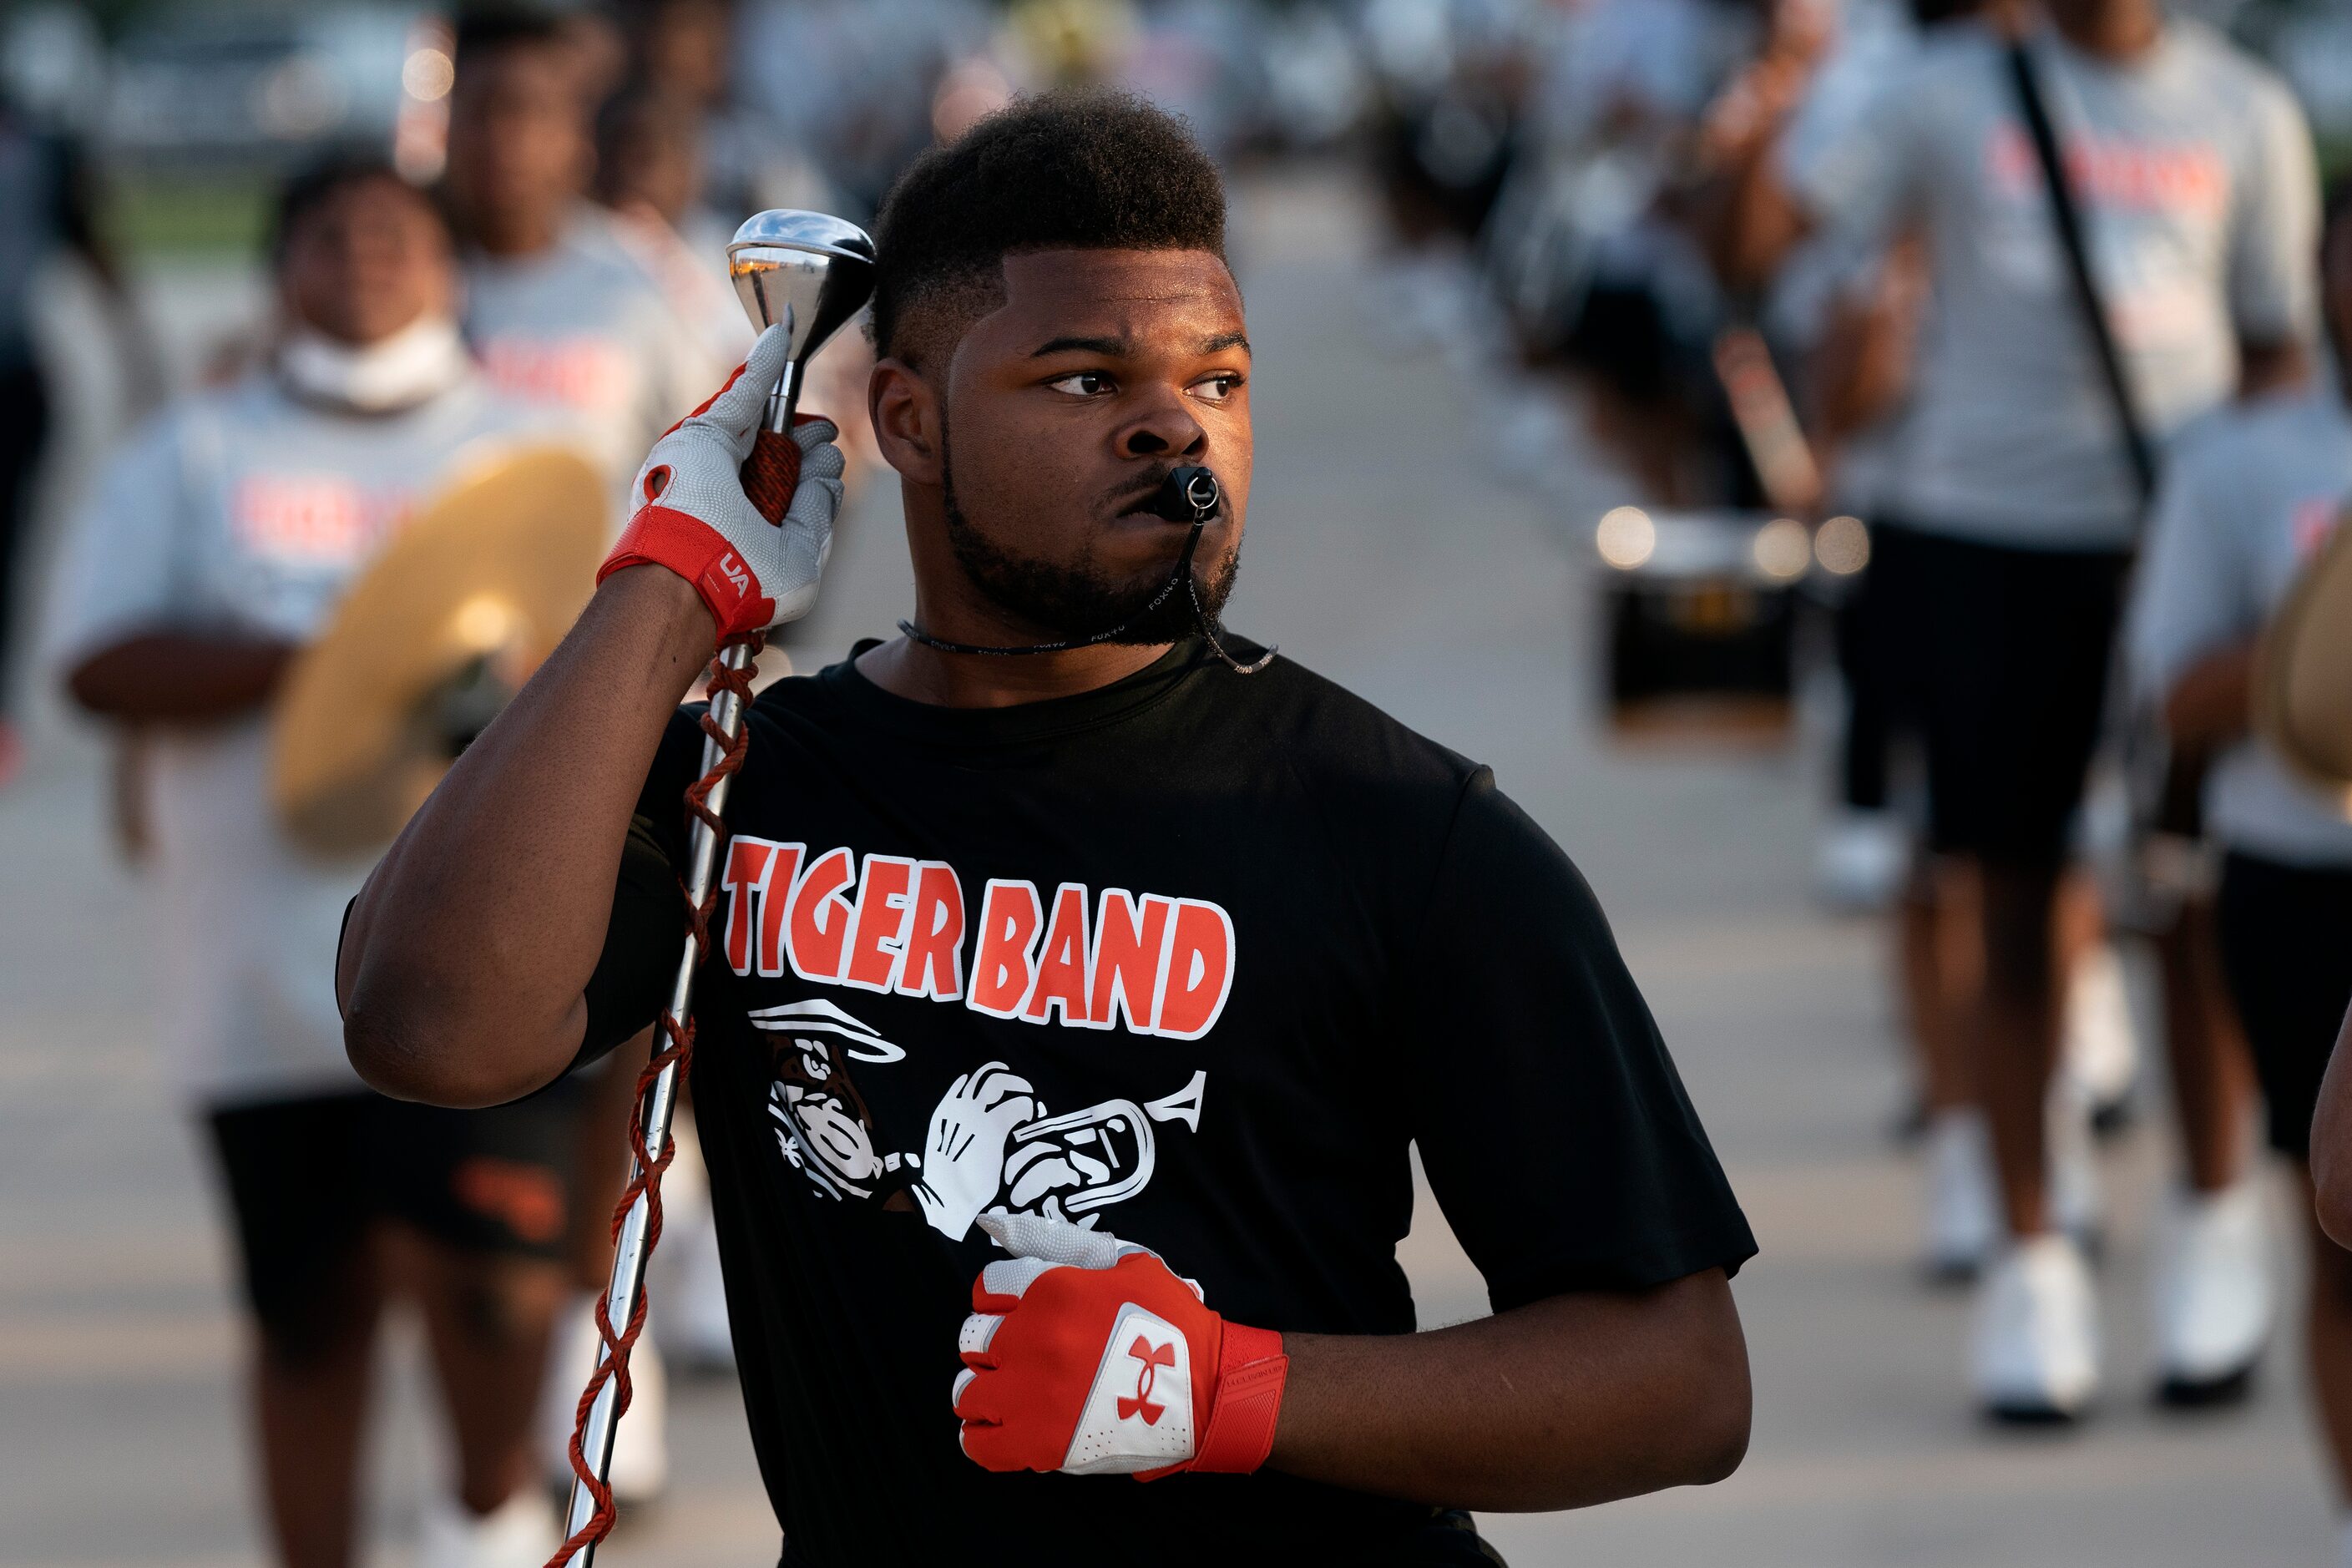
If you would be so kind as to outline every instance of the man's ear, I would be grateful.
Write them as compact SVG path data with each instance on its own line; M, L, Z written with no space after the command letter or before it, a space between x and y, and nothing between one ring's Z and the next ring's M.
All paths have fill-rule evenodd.
M895 357L878 360L868 380L869 418L883 458L906 479L919 484L937 487L943 481L940 409L933 387L911 365Z

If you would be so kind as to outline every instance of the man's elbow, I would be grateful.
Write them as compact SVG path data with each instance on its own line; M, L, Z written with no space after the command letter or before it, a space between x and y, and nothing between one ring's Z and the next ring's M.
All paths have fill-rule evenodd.
M1749 1445L1752 1418L1752 1393L1744 1354L1740 1356L1736 1376L1727 1376L1704 1394L1689 1415L1684 1477L1679 1484L1706 1486L1727 1479L1739 1468Z
M508 1103L541 1087L556 1074L520 1070L512 1053L497 1048L499 1042L473 1039L459 1019L433 1016L433 1010L404 1004L391 986L357 982L344 1007L343 1028L346 1057L364 1084L389 1098L459 1109L477 1109Z
M1745 1458L1750 1437L1753 1409L1752 1384L1744 1335L1726 1281L1718 1275L1712 1278L1704 1322L1688 1343L1680 1382L1677 1418L1667 1426L1675 1445L1668 1462L1675 1472L1667 1485L1713 1485L1734 1474Z
M2339 1246L2352 1246L2352 1159L2347 1159L2328 1109L2324 1104L2314 1127L2310 1163L2316 1222L2324 1234Z

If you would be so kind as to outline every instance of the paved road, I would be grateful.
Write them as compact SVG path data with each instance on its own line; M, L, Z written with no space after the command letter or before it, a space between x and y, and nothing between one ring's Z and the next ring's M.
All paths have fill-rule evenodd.
M1923 1288L1910 1267L1916 1174L1882 1134L1900 1086L1870 929L1820 918L1803 901L1811 771L1793 756L1626 755L1600 740L1590 713L1591 615L1578 537L1613 486L1569 446L1545 494L1503 485L1487 453L1508 389L1489 372L1377 349L1362 305L1369 246L1360 206L1337 181L1295 177L1250 190L1239 253L1259 350L1260 463L1252 541L1234 620L1455 748L1481 758L1576 857L1608 907L1765 1247L1737 1284L1759 1382L1754 1448L1732 1481L1577 1515L1488 1519L1490 1534L1518 1564L2016 1565L2152 1568L2329 1562L2330 1527L2287 1345L2250 1411L2191 1421L2158 1417L2141 1403L2147 1211L2166 1159L2159 1134L2143 1131L2107 1155L2116 1223L2105 1278L2115 1398L2086 1433L2026 1439L1984 1430L1966 1413L1958 1374L1964 1302ZM138 883L117 868L103 841L98 749L45 719L31 774L0 799L0 1566L255 1563L233 1377L239 1342L205 1171L154 1067ZM665 1510L627 1528L605 1556L615 1566L772 1563L775 1542L730 1385L680 1389L674 1436L681 1479ZM803 658L828 657L903 613L903 552L889 497L870 489L854 513ZM394 1402L376 1447L380 1560L403 1563L435 1441L414 1393L414 1346L387 1351ZM1407 1248L1424 1323L1483 1311L1480 1285L1428 1206ZM179 322L210 321L250 289L219 279L175 295Z

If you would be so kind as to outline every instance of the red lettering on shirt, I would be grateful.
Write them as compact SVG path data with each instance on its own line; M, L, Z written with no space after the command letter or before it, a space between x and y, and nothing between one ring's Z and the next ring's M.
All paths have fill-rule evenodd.
M998 878L985 884L966 986L967 901L954 869L945 862L856 852L842 846L810 859L805 846L743 835L731 840L719 879L728 900L720 942L735 973L777 977L789 971L807 980L963 1005L992 1017L1195 1040L1213 1028L1230 995L1235 963L1234 922L1215 902L1106 888L1097 903L1085 883L1060 883L1048 905L1033 881Z
M1091 1021L1088 1006L1087 959L1088 953L1087 889L1083 885L1064 883L1056 890L1050 924L1041 948L1033 983L1022 1014L1033 1022L1050 1022L1053 1009L1059 1006L1064 1023L1084 1026Z
M981 911L979 940L966 1006L999 1017L1014 1017L1030 988L1034 974L1031 953L1043 922L1043 910L1035 885L1025 880L991 879L986 885Z
M727 861L721 879L721 889L730 895L723 946L730 966L740 975L749 974L754 959L751 936L757 912L756 902L763 902L770 875L774 868L777 844L751 836L736 836L730 843Z
M960 884L951 868L942 861L920 862L896 989L905 994L953 1002L962 996L961 946L965 933L963 904Z
M2334 496L2306 498L2293 508L2290 523L2292 548L2298 560L2309 561L2333 535L2341 517L2341 499Z
M1163 965L1173 900L1146 894L1139 902L1127 889L1108 889L1102 892L1092 955L1088 1013L1095 1027L1112 1028L1122 1015L1129 1031L1150 1034L1157 1009L1159 977Z
M262 555L281 560L323 565L349 564L359 560L405 519L413 504L413 490L405 484L367 490L341 474L255 474L245 476L236 486L229 506L232 534L242 546Z
M831 849L812 863L793 892L787 931L787 952L793 972L807 979L840 983L845 957L846 937L853 915L852 906L843 892L854 879L853 857L846 847Z
M1187 899L1177 900L1167 961L1159 984L1160 1000L1154 1021L1154 1033L1181 1039L1196 1039L1213 1027L1228 996L1232 976L1233 926L1227 912L1217 904Z
M2079 200L2116 209L2171 212L2184 216L2212 218L2226 210L2230 183L2227 166L2220 153L2205 143L2164 144L2077 133L2065 138L2062 153L2069 181ZM1995 129L1986 150L1988 172L1995 188L2013 199L2045 200L2045 182L2036 153L2025 129L2007 121Z
M756 951L758 973L767 977L780 976L786 967L786 922L791 905L791 899L805 853L805 846L799 843L777 844L775 863L759 891L758 935Z
M843 981L850 986L879 992L889 991L899 962L911 912L910 895L916 867L913 860L869 853L865 859L856 907L856 918Z
M629 353L618 344L597 336L534 337L517 332L496 336L481 346L479 360L488 381L500 390L529 400L557 403L592 412L614 406L628 398L631 380Z

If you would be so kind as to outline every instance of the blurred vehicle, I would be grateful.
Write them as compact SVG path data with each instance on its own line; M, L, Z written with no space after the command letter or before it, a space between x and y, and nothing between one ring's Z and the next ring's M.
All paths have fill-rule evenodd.
M448 90L447 58L419 44L427 16L420 7L385 5L169 11L126 34L114 52L104 114L94 128L103 153L133 165L244 165L278 169L331 142L391 144L406 100L436 100Z

